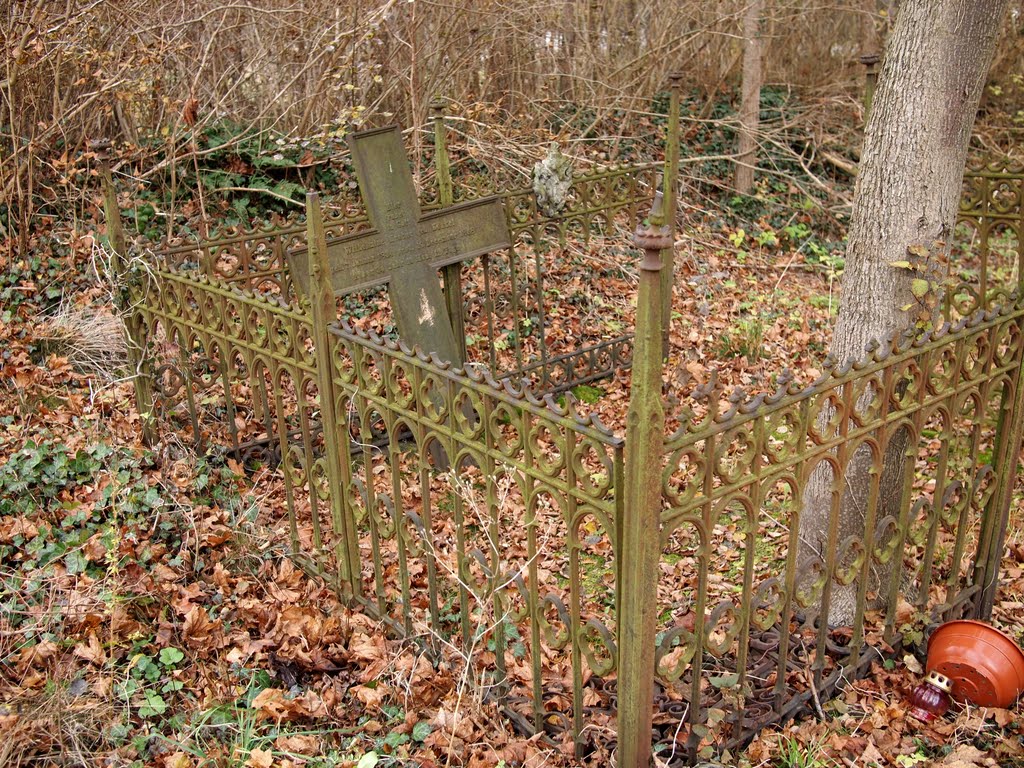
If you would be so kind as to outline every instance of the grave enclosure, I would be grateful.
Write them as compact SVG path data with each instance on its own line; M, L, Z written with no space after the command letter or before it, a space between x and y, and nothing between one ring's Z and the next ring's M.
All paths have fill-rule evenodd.
M503 191L481 205L491 217L483 240L459 247L467 263L432 257L387 273L395 284L443 271L445 291L428 298L452 315L451 352L464 366L351 327L334 291L379 282L379 276L347 278L332 250L361 237L367 268L387 272L387 226L416 227L456 204L480 199L480 190L452 181L440 115L434 120L436 184L419 195L404 186L387 214L366 178L374 152L359 162L363 198L341 199L326 213L311 196L305 222L166 245L142 270L118 258L140 372L135 383L150 440L161 425L174 425L201 449L228 449L248 465L275 468L285 497L274 500L296 561L327 578L350 603L437 655L459 653L473 666L482 690L520 730L574 739L579 753L617 742L619 765L644 765L652 748L672 765L738 749L762 726L795 716L901 644L908 624L990 614L1021 438L1024 299L997 289L991 243L1008 230L1021 237L1022 169L980 168L968 171L961 223L974 229L980 270L949 292L943 329L881 345L855 364L831 367L815 382L800 385L784 375L769 394L723 393L709 384L666 413L662 398L662 335L669 306L679 124L669 120L663 201L654 202L661 166L617 167L575 177L562 211L542 213L530 189ZM559 274L587 265L558 264L565 239L619 251L605 261L640 263L636 334L578 339L544 314L544 297ZM557 394L633 366L626 435L613 433ZM819 563L798 563L795 541L807 480L816 472L831 488L829 543ZM849 467L860 460L872 468L860 534L840 539L838 525ZM886 450L905 443L897 503L882 502L879 487ZM831 630L827 623L833 592L862 583L850 627ZM110 185L111 246L127 253ZM886 574L877 591L888 604L876 608L865 586L875 570ZM460 237L480 234L459 224Z

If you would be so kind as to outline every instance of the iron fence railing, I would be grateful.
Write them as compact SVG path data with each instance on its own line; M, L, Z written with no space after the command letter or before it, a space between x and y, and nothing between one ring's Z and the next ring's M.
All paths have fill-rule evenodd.
M675 418L679 428L665 440L661 558L671 576L666 582L689 584L683 595L666 589L658 593L662 620L656 657L659 677L675 697L690 704L682 734L692 755L706 747L735 748L760 728L823 696L924 626L944 620L987 614L1000 553L994 538L1006 513L1015 472L1019 433L1024 303L1017 300L919 337L905 337L843 370L830 370L806 388L783 376L775 393L751 398L739 391L727 399L706 388ZM692 624L680 620L679 610L692 607ZM682 563L688 571L686 580L677 573Z
M960 302L986 307L993 303L992 290L1021 285L1024 280L1024 163L1005 160L982 160L970 163L964 173L964 189L953 240L954 250L952 265L957 291L953 294Z
M354 203L333 218L311 197L307 220L275 229L228 233L211 243L169 246L146 271L123 267L131 333L140 346L138 399L145 423L171 422L198 446L223 445L253 470L274 471L281 480L267 509L299 560L334 583L341 594L430 652L467 664L479 689L525 730L571 737L580 754L612 732L588 724L633 724L618 733L621 760L640 759L653 745L671 765L736 749L767 723L790 717L942 619L990 612L1021 437L1024 299L996 290L987 255L979 255L980 281L951 290L950 316L960 319L916 338L907 335L804 387L783 374L774 392L754 397L701 387L683 407L664 414L661 387L666 230L653 214L637 243L649 250L642 264L637 334L566 350L551 341L542 311L552 251L564 240L606 236L613 226L634 226L656 183L652 166L581 176L561 216L544 218L524 190L504 196L517 247L463 270L467 329L485 328L489 345L533 317L543 332L522 344L509 370L487 373L492 355L460 369L338 319L338 305L326 280L326 239L367 225ZM627 437L619 437L549 394L632 363L634 388ZM986 207L965 202L963 215L990 234L1006 214L1004 197L985 191ZM309 247L309 299L295 299L287 252ZM967 185L1016 189L1019 234L1019 175L968 177ZM536 397L524 379L550 393Z
M551 217L538 210L532 189L526 188L501 193L514 247L465 263L446 287L463 297L457 305L464 344L466 336L474 343L464 347L465 360L487 366L499 377L529 384L539 391L559 392L609 376L629 366L630 334L611 335L601 323L581 324L574 334L555 333L545 311L546 297L573 284L577 272L603 269L620 274L625 265L594 263L588 253L568 253L563 247L567 241L585 245L594 241L617 243L636 226L639 213L650 203L657 185L659 166L650 164L603 169L576 177L566 195L564 209ZM295 304L298 296L289 274L289 252L306 247L306 224L300 216L253 228L223 227L193 241L181 236L164 242L156 257L162 266L198 272L214 280ZM366 229L370 224L360 201L341 196L325 206L324 221L328 240ZM420 199L423 210L438 209L437 190L427 186ZM456 185L452 200L479 198L482 190ZM581 303L590 304L592 297L573 288ZM378 302L373 306L386 310L386 304Z
M252 469L276 467L282 480L282 503L275 504L295 555L397 631L437 651L453 642L464 652L484 647L495 661L482 682L512 715L533 728L582 734L591 675L614 669L614 551L622 500L623 442L590 417L578 416L573 409L482 373L457 371L376 335L356 332L344 323L319 333L314 314L177 267L158 267L137 308L153 365L154 411L162 421L172 420L198 444L222 441ZM568 681L559 697L543 686L544 670L556 662L565 666ZM329 392L334 414L326 415L324 393ZM326 367L318 350L328 350Z

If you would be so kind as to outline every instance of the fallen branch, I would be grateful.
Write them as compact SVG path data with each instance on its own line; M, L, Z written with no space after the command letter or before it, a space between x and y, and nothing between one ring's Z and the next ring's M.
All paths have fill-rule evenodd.
M844 172L851 177L856 177L858 173L858 166L837 154L825 149L819 149L819 155L823 161L840 171Z

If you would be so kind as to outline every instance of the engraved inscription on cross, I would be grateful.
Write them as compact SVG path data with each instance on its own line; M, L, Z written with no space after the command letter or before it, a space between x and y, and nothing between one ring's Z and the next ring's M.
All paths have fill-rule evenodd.
M511 240L503 206L495 196L422 214L398 127L353 133L349 141L361 195L374 229L329 240L327 250L332 288L339 295L386 282L399 334L409 346L417 345L447 361L462 362L438 279L437 269L511 246ZM306 249L291 253L291 275L303 293L309 293Z

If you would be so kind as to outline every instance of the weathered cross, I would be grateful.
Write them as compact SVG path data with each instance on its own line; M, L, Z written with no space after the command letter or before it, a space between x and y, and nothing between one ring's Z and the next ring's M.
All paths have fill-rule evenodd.
M421 215L415 186L397 126L352 134L349 141L361 195L374 229L329 240L327 249L333 289L338 295L387 282L398 333L410 346L417 345L447 361L461 362L461 345L456 342L436 272L439 268L511 246L511 241L503 206L495 196ZM304 293L308 293L307 251L303 249L291 253L291 275Z

